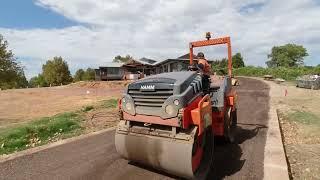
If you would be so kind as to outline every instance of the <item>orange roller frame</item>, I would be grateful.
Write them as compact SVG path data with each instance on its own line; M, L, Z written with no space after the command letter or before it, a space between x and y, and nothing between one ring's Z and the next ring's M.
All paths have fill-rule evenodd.
M214 39L210 39L201 41L190 42L189 46L190 50L190 65L193 65L193 48L196 47L210 46L211 45L227 44L228 54L228 74L231 78L232 74L232 61L231 44L230 37L228 36L226 37L218 38Z

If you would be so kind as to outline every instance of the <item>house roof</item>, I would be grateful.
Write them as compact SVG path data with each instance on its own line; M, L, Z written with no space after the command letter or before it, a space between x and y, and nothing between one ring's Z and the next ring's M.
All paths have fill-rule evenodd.
M122 67L123 65L123 63L112 62L108 62L106 63L102 66L99 67Z
M125 63L123 64L126 65L135 65L139 64L144 65L152 65L156 62L158 61L146 58L142 58L140 59L132 59Z
M143 57L144 58L139 59L140 62L142 62L150 64L150 65L155 63L158 61L155 60Z
M128 63L124 63L108 62L106 63L102 66L99 67L114 67L131 66L139 66L144 65L155 66L160 64L165 63L169 61L189 61L189 53L188 53L186 54L185 54L176 58L177 59L166 59L159 61L158 61L151 59L143 57L144 58L138 59L133 59L127 62ZM195 55L192 56L194 57L192 58L197 59L197 56ZM213 60L207 60L210 62Z
M167 59L160 61L159 61L152 65L157 65L168 62L169 61L174 61L172 60L178 61L176 60L181 61L188 61L190 60L190 56L189 54L191 53L188 53L183 55L179 57L178 57L175 59ZM193 54L193 59L198 59L196 55ZM208 59L209 62L211 62L214 60L210 60Z
M176 58L177 59L166 59L158 61L152 65L157 65L167 62L171 60L189 60L189 53L186 54L181 56Z
M175 59L182 60L189 60L190 59L190 55L189 54L191 53L188 53L184 55L177 58ZM194 53L193 55L193 59L198 59L198 58ZM212 62L215 60L207 59L207 61Z
M169 61L189 61L189 59L166 59L164 60L156 62L158 63L152 64L156 66L157 65L168 62Z
M185 60L188 59L189 61L190 57L190 53L188 53L186 54L181 56L175 59L181 59ZM197 56L193 54L193 58L196 59L197 57Z

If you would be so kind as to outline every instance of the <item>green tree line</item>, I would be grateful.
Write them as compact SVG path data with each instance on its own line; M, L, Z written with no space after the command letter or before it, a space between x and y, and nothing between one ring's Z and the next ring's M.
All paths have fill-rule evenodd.
M53 86L64 85L68 84L72 82L83 81L87 81L94 80L95 78L95 73L94 69L90 68L88 68L85 70L81 69L77 70L73 78L71 75L67 62L61 57L55 57L51 60L48 60L42 67L42 73L41 73L36 76L31 78L29 82L29 86L32 87L42 87Z
M227 74L228 70L228 60L225 58L224 58L220 60L216 60L212 62L212 68L216 73L220 75L224 75ZM236 54L232 56L232 65L233 69L245 67L244 59L243 58L241 54L242 53L236 53Z
M314 74L320 74L320 67L319 65L314 67L310 66L288 67L266 67L268 68L260 67L249 66L245 67L236 69L233 70L233 74L237 76L244 76L261 77L265 75L271 75L276 78L281 78L287 80L294 80L298 77L303 75Z
M31 78L28 82L25 76L23 66L19 63L15 57L13 51L8 49L8 43L0 33L0 89L24 88L29 87L41 87L62 85L69 84L69 83L79 81L94 80L95 76L95 72L94 69L88 68L86 70L80 69L77 71L74 77L72 77L67 62L61 57L54 57L46 62L42 67L42 72L36 76Z
M87 81L94 80L95 78L95 70L91 68L87 68L86 70L81 69L77 70L74 76L74 80L75 82L80 81Z
M292 44L286 44L279 46L274 46L271 50L270 54L267 55L268 61L266 61L267 67L263 67L245 66L243 58L240 53L236 53L232 58L233 64L233 74L237 76L252 76L257 77L267 75L271 75L277 78L282 78L286 80L293 80L300 76L304 75L313 74L320 74L320 64L317 66L304 66L304 59L308 54L307 50L302 45ZM227 59L223 58L224 59L214 61L212 64L212 67L214 71L221 75L227 74Z
M63 85L71 83L73 81L67 62L61 57L54 57L53 59L46 61L46 62L42 67L42 72L36 76L31 78L29 82L30 87L35 87L39 86L41 87L52 86Z
M123 57L120 55L118 55L114 57L113 62L120 63L126 63L131 60L133 60L133 57L129 55L123 56Z
M292 44L286 44L279 46L275 46L271 49L271 53L267 55L268 61L266 61L267 68L261 67L253 67L255 66L242 67L234 69L234 75L249 76L253 76L257 77L267 75L271 75L276 78L282 78L286 80L294 80L298 77L303 75L314 74L320 74L320 64L317 66L304 66L304 59L308 54L307 50L302 45Z

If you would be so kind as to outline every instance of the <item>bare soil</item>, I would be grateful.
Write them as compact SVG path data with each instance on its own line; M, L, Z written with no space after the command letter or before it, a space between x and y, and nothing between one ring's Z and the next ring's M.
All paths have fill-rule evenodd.
M86 114L84 121L83 127L87 127L86 128L85 130L87 134L89 132L101 130L106 128L116 126L120 120L118 110L117 108L100 108L91 111L87 113Z
M267 82L271 86L272 104L278 109L278 113L285 146L286 154L289 165L291 179L320 179L320 111L319 107L320 101L320 91L300 88L296 88L293 83L276 84L273 82Z
M37 118L51 116L63 112L76 110L86 105L91 105L103 100L111 98L118 98L128 82L124 81L111 81L107 82L79 82L64 86L41 88L20 89L0 91L0 127L2 127L28 121Z

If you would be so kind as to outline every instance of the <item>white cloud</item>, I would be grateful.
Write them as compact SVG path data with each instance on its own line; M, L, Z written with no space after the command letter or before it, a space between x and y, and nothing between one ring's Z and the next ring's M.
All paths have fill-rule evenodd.
M126 0L115 0L111 1L99 0L70 0L66 1L54 0L37 0L36 4L42 7L47 8L81 24L80 25L61 29L38 29L20 30L0 28L0 33L4 35L17 56L30 57L28 61L22 59L28 70L34 68L34 63L28 68L31 57L42 64L47 59L57 55L64 57L74 69L87 66L96 66L112 59L119 54L123 55L130 54L138 58L144 56L156 59L172 58L187 52L188 42L195 40L202 39L205 31L211 31L216 36L230 35L232 39L233 52L241 52L245 58L247 64L258 65L263 65L272 46L288 43L296 43L301 44L308 48L310 56L307 60L311 64L320 64L320 47L319 43L320 37L320 6L313 0L290 0L283 1L245 0L241 1L237 0L227 1L220 0L214 1L200 0L202 1L180 0L172 1ZM207 53L213 57L224 57L225 48L217 48L212 50L205 49ZM34 71L30 71L29 76L34 75ZM40 71L41 66L37 69Z

